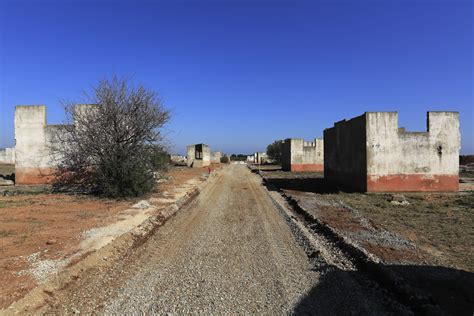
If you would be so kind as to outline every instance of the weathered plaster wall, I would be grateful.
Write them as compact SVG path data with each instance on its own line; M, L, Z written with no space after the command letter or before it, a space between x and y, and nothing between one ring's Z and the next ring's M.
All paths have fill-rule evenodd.
M195 159L195 145L188 145L187 148L187 165L188 167L192 167Z
M427 132L407 132L402 128L398 128L398 114L394 112L368 112L348 121L337 122L333 128L326 129L324 133L325 176L328 181L341 186L361 191L377 192L392 191L457 191L459 187L458 180L460 140L459 123L459 114L455 112L427 112Z
M324 174L326 179L330 182L336 185L354 190L362 191L366 191L367 187L366 146L366 119L365 114L352 119L336 122L332 128L329 128L324 131Z
M427 132L407 132L402 128L398 129L398 115L394 112L368 112L367 117L367 172L368 178L367 191L457 191L459 187L458 182L460 141L459 120L459 112L427 112Z
M204 144L197 144L193 145L187 146L187 166L190 167L194 167L198 168L200 167L209 166L211 162L211 155L210 150L208 145Z
M52 157L50 148L54 140L54 136L63 129L66 125L47 125L46 114L46 106L40 105L32 105L30 106L16 106L15 113L15 179L15 184L44 184L50 182L53 178L55 168L57 161L60 157ZM96 105L76 105L75 110L86 111L91 111Z
M255 156L255 163L259 164L263 164L267 162L268 157L266 153L267 152L258 152L254 154Z
M207 166L209 166L211 161L211 154L210 149L208 145L202 144L202 160L201 158L202 165L201 165L202 167Z
M10 164L14 164L15 162L15 149L13 148L3 148L5 149L0 149L0 163Z
M311 142L307 142L302 139L291 138L293 139L286 139L283 144L282 149L282 169L286 171L323 171L324 159L324 152L323 139L316 139Z
M15 170L15 184L38 184L47 183L52 177L53 171L50 153L48 147L46 131L46 107L41 105L34 106L17 106L15 110L15 139L16 143L15 150L16 157Z

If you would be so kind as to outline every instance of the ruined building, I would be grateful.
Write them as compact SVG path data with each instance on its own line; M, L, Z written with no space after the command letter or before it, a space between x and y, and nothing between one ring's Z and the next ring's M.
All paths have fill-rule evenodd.
M2 148L4 149L0 149L0 163L9 164L14 164L15 162L15 149L13 148Z
M32 105L28 106L16 106L14 123L15 127L15 184L44 184L50 182L54 174L56 163L51 154L50 150L53 140L54 135L62 129L65 125L47 125L46 114L46 106L42 105ZM87 111L95 105L76 105L75 111Z
M51 178L54 172L54 165L51 159L49 147L55 125L48 126L46 122L46 107L41 105L34 105L30 106L17 106L15 110L15 138L16 144L15 149L16 153L15 172L15 180L16 184L43 184L48 182Z
M292 138L284 140L282 147L281 159L282 163L282 169L285 171L295 171L318 172L322 172L324 168L324 156L323 139L314 139L314 141L308 142L298 138Z
M194 144L196 145L191 145L187 146L187 166L190 167L194 167L198 168L200 167L209 166L211 161L211 158L209 146L205 144Z
M268 157L266 153L267 152L256 152L254 155L254 163L259 164L264 164L268 162Z
M324 169L325 177L328 181L337 185L359 191L377 192L384 191L457 191L459 187L459 157L460 145L459 112L427 112L427 132L407 132L402 128L398 128L398 112L367 112L362 115L346 121L335 122L334 127L324 130Z

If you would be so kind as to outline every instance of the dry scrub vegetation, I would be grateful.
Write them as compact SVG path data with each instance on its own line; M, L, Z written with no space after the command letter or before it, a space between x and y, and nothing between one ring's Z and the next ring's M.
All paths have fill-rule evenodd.
M346 193L319 195L320 199L338 200L356 209L364 216L386 229L397 233L412 241L434 256L439 257L451 265L470 271L474 271L474 218L473 214L474 192L456 194L427 193L421 194L404 194L411 205L394 205L389 201L390 197L386 194L350 194Z

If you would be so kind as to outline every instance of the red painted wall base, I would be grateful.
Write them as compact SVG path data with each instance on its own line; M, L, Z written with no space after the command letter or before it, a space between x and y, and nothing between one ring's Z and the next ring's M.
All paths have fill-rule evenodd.
M322 164L291 164L291 171L296 172L323 172L324 170L324 165Z
M54 170L53 168L15 168L15 185L29 185L46 184L50 183L53 178Z
M418 192L431 191L435 192L452 191L459 191L459 179L458 175L434 175L412 174L407 175L368 175L367 184L367 192Z

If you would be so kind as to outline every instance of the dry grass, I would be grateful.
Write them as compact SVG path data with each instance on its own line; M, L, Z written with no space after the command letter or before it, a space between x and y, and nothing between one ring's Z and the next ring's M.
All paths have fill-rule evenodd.
M369 219L387 229L395 232L416 243L426 251L452 265L470 271L474 271L474 215L473 211L474 199L474 192L454 194L430 193L404 194L410 204L406 206L396 205L389 202L389 194L351 194L345 193L320 195L324 199L338 200L356 209Z
M392 231L415 243L425 253L435 258L444 265L456 267L469 271L474 271L474 191L465 185L464 190L472 190L455 193L403 193L410 205L395 205L390 202L391 194L378 194L344 193L330 187L324 180L323 175L304 173L270 171L264 173L265 178L276 186L284 190L288 190L308 208L318 208L318 201L341 202L357 210L376 226ZM352 215L346 214L337 207L322 208L318 214L321 219L343 230L354 230L354 219ZM474 181L474 178L468 178L464 180ZM428 258L422 257L423 261Z

